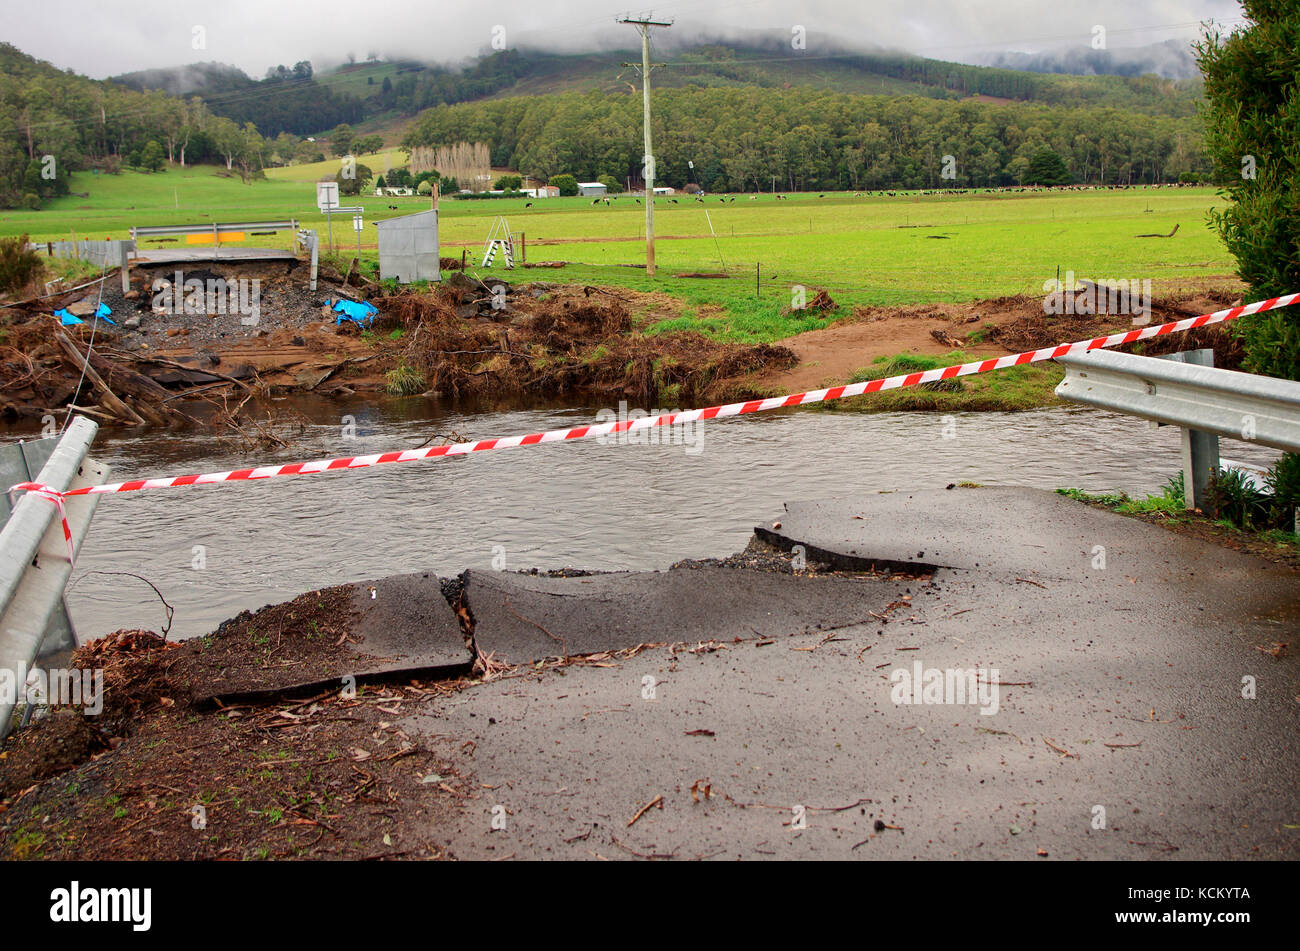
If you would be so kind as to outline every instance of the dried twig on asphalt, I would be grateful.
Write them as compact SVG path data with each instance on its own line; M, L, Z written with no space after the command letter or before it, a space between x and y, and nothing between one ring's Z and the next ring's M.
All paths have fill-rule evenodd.
M640 858L651 859L672 859L676 858L676 853L644 853L633 849L623 844L615 837L611 835L611 841L619 848L628 853Z
M1050 748L1065 757L1079 759L1078 755L1054 744L1053 742L1044 736L1042 738L1045 744Z
M629 828L633 825L648 811L652 808L657 807L662 810L663 806L663 798L661 794L655 796L652 800L644 805L627 823L625 827Z
M626 713L630 712L629 708L630 704L615 708L607 708L589 711L583 714L580 720L584 721L589 716L602 713L606 713L617 712Z

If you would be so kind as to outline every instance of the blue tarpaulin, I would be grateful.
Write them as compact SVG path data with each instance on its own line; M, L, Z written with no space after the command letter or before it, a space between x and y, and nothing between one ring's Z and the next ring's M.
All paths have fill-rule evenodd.
M345 319L355 322L362 327L373 321L378 311L373 305L367 302L360 302L344 299L338 299L332 309L339 314L335 325L341 324Z
M67 310L62 308L54 311L54 316L60 318L61 325L66 326L80 325L85 322L72 314ZM94 317L104 320L111 325L116 326L115 322L108 316L113 312L107 304L100 302L95 312Z

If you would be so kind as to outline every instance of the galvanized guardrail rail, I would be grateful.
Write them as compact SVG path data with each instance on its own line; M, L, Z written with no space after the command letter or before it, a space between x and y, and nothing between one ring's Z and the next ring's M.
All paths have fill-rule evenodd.
M254 231L271 231L288 230L296 232L298 228L297 221L292 219L248 222L198 224L188 225L134 226L129 230L134 240L165 235L197 235L210 234L216 236L221 234L240 233Z
M1095 349L1085 353L1057 358L1068 372L1054 392L1062 398L1183 428L1184 490L1187 508L1205 508L1211 478L1219 468L1217 437L1235 439L1300 453L1300 382L1216 368L1185 361L1198 359L1198 352L1176 355L1182 360L1155 358Z
M51 500L28 492L19 497L0 533L0 670L14 679L14 696L0 696L0 739L8 733L14 709L22 693L22 685L49 633L57 637L60 625L67 620L63 612L63 591L72 569L58 508ZM40 443L58 442L33 480L60 492L104 482L111 469L86 457L99 426L85 417L75 417L63 435ZM97 506L97 495L86 495L64 500L74 551L79 550ZM43 455L48 447L30 450Z

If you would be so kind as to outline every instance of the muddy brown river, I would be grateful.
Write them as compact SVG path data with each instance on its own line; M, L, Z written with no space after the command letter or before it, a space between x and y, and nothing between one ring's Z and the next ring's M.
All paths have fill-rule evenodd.
M1085 408L1053 408L1022 413L874 414L801 410L754 415L704 424L687 445L604 445L588 440L308 476L129 493L102 499L69 586L68 603L81 638L135 626L160 631L164 611L147 584L109 572L132 572L150 579L176 609L173 636L202 635L238 611L286 599L316 587L419 570L454 575L467 567L657 569L687 557L721 556L744 547L756 522L777 518L784 500L944 486L952 482L1154 492L1179 468L1179 430ZM452 429L467 438L502 436L594 422L600 408L472 408L414 397L382 404L295 400L285 403L311 420L290 449L242 456L212 434L102 431L94 453L113 465L113 481L410 448ZM1230 459L1267 466L1277 453L1232 441L1222 451ZM0 429L2 442L36 433Z

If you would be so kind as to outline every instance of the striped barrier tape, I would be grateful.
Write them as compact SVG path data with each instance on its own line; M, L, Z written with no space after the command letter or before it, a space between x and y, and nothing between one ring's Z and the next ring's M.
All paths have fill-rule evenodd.
M258 467L223 472L126 481L79 488L61 493L39 485L35 489L64 498L94 494L109 494L170 487L260 480L277 477L361 468L492 450L597 437L621 432L721 418L840 399L890 389L910 387L1120 345L1228 321L1293 304L1300 299L1300 292L1216 312L1097 338L989 359L790 395L566 429L416 449Z
M12 508L15 492L20 490L30 492L50 501L57 507L67 548L70 564L75 564L75 553L71 532L64 505L64 493L43 484L35 482L20 482L9 488L8 493L10 504Z

